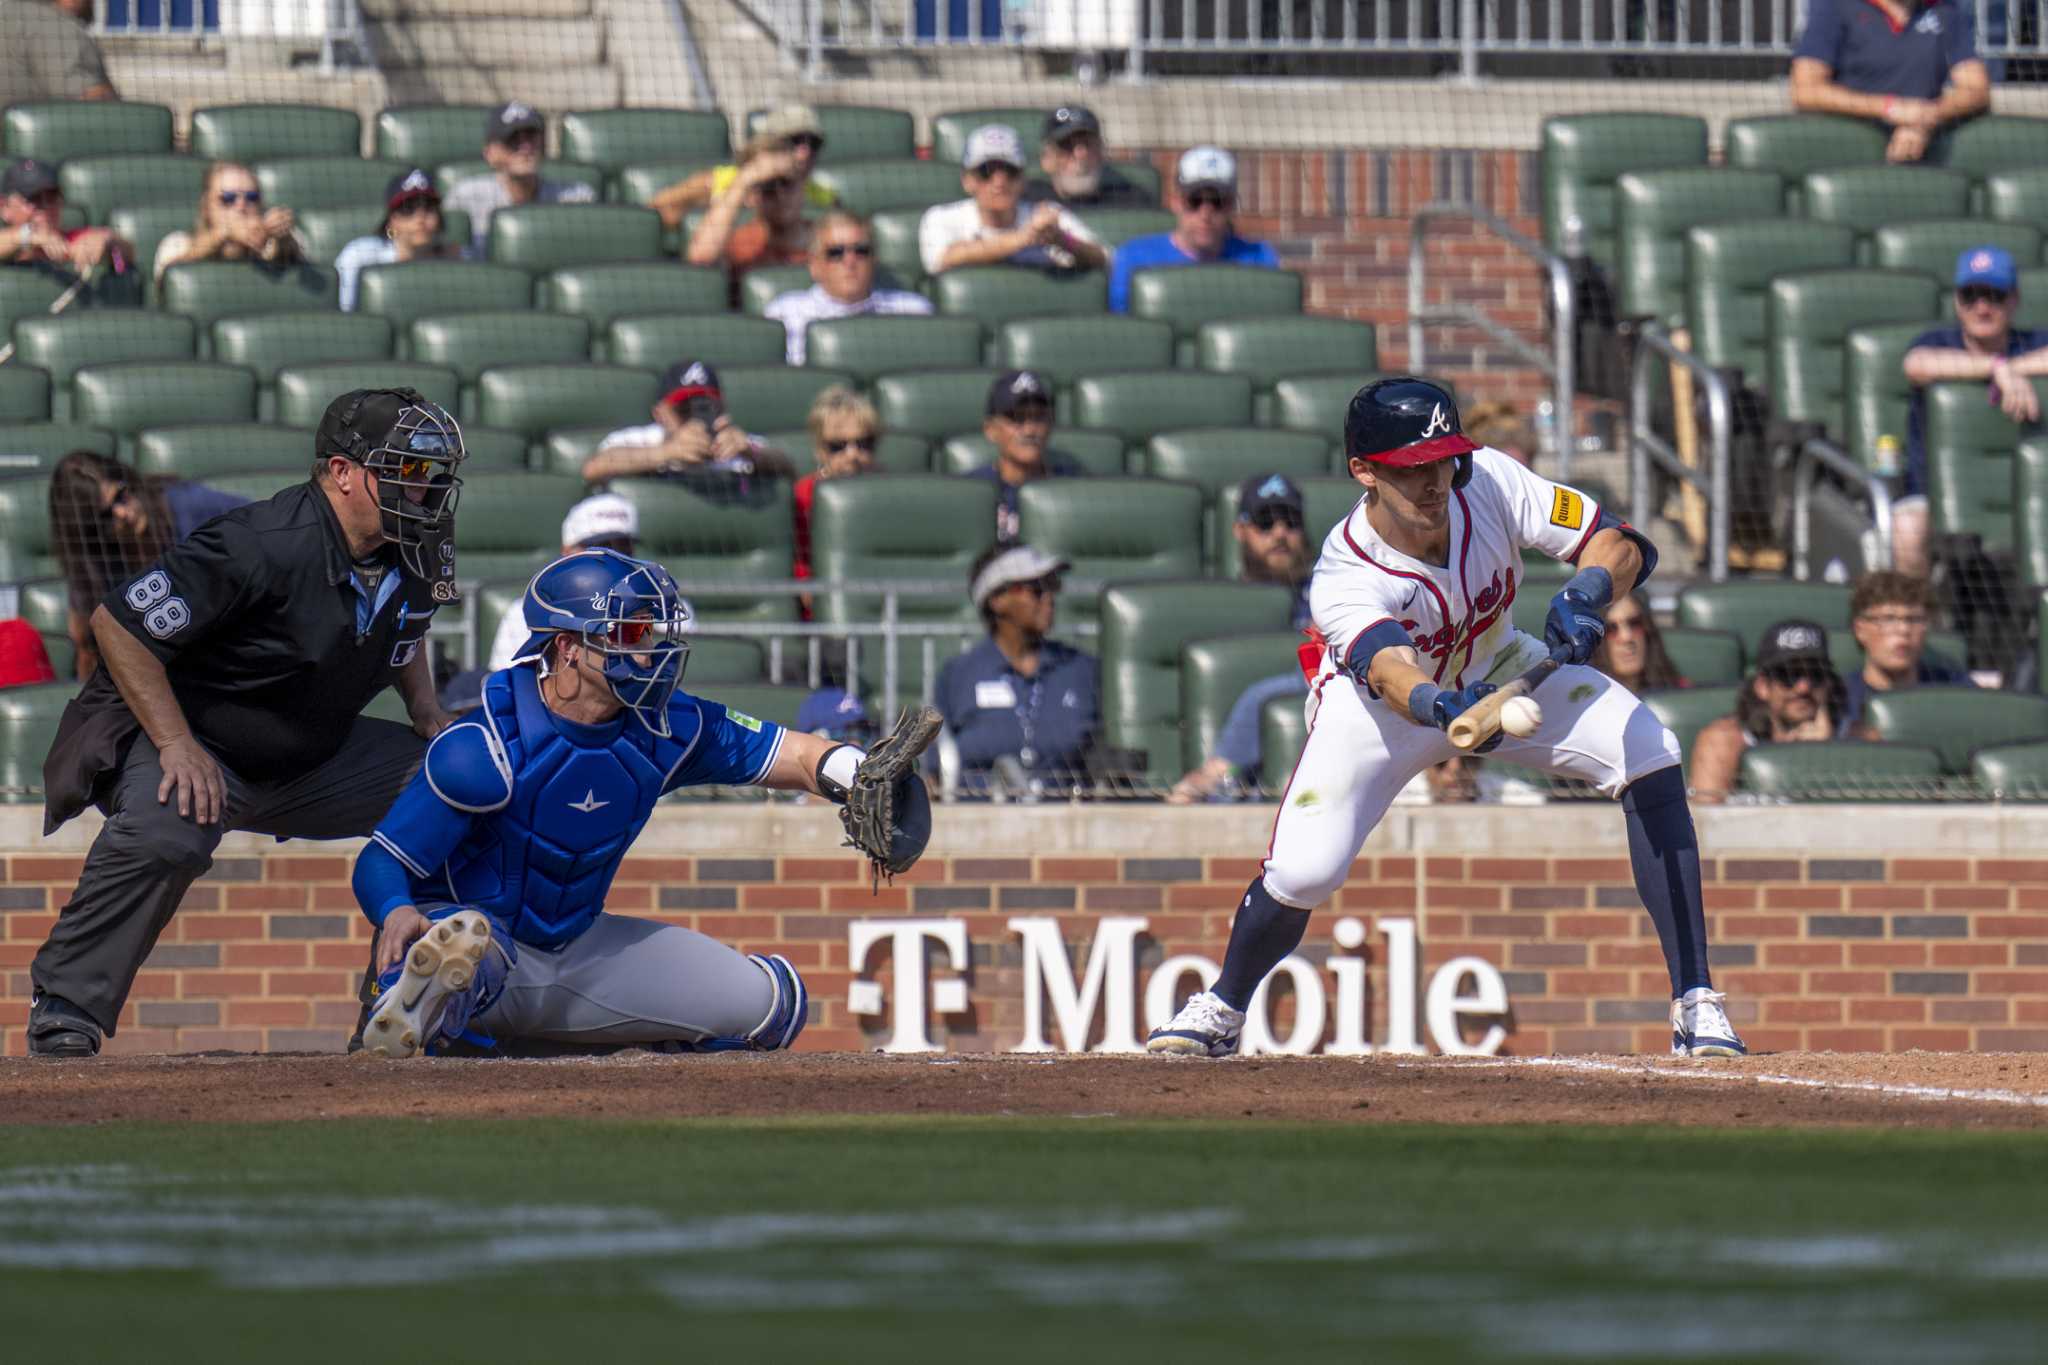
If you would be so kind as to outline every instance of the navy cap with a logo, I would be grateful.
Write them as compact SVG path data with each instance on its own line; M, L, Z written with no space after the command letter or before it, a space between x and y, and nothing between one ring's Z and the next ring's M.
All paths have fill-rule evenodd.
M531 106L517 100L507 102L491 111L486 118L485 136L487 142L504 142L516 133L525 130L542 131L545 127L543 116Z
M1252 475L1240 487L1237 516L1239 521L1250 521L1260 512L1269 508L1280 507L1291 509L1299 519L1304 509L1303 496L1299 488L1283 474Z
M985 410L988 416L1009 416L1019 408L1030 405L1052 406L1052 391L1043 378L1030 370L1012 370L1001 375L991 384Z

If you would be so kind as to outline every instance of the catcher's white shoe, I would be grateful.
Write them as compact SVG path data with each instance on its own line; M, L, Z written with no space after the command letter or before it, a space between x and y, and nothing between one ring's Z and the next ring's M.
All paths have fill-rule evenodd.
M1169 1023L1149 1034L1147 1053L1161 1055L1228 1057L1236 1052L1245 1018L1244 1012L1234 1009L1209 990L1193 994Z
M1745 1046L1721 1006L1726 996L1703 986L1690 989L1671 1004L1671 1019L1673 1034L1672 1053L1676 1056L1717 1057L1740 1057L1748 1054Z
M477 911L462 911L439 920L408 950L401 973L381 990L364 1030L364 1051L397 1059L413 1057L454 1029L448 1029L450 1000L468 992L493 941L489 917ZM460 1010L465 1024L470 1010Z

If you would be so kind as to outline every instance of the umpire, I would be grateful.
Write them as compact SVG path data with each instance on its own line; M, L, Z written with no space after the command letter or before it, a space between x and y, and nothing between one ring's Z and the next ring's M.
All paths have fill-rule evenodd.
M450 722L436 700L425 637L438 604L454 600L454 517L464 450L458 425L445 411L410 389L352 391L330 404L316 433L312 478L211 521L101 601L90 620L103 660L64 716L44 768L47 834L93 803L107 815L72 896L31 966L30 1052L46 1056L91 1057L112 1032L136 973L227 829L309 839L366 836L419 766L427 741ZM360 715L386 686L398 688L412 728Z

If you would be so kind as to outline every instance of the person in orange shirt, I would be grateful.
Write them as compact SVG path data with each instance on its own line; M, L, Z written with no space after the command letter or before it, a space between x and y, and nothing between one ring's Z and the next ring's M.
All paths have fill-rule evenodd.
M740 280L747 272L762 266L805 264L809 255L811 226L803 217L802 177L792 153L757 138L742 154L739 173L728 190L716 197L685 248L685 261L698 266L725 265L731 277L736 305ZM743 209L751 209L755 216L743 225L738 222Z

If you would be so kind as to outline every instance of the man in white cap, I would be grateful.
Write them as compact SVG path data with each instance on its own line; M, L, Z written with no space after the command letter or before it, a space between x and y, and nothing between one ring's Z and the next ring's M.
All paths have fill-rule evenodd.
M919 225L920 260L928 274L972 266L1007 264L1047 270L1101 269L1109 260L1101 244L1079 219L1055 203L1027 201L1023 199L1025 158L1021 141L1008 125L992 124L975 128L964 148L962 184L969 198L927 209Z
M1193 146L1180 157L1169 202L1179 221L1172 232L1133 238L1118 248L1109 283L1109 309L1115 312L1127 312L1131 277L1137 270L1205 264L1231 264L1278 269L1279 259L1271 244L1237 236L1232 222L1237 192L1237 162L1232 154L1217 146Z
M639 528L636 506L618 494L604 493L587 497L573 506L566 515L561 530L561 548L564 555L587 549L609 549L633 557ZM496 671L511 666L514 655L531 633L522 611L509 610L500 621L488 658L487 671Z

